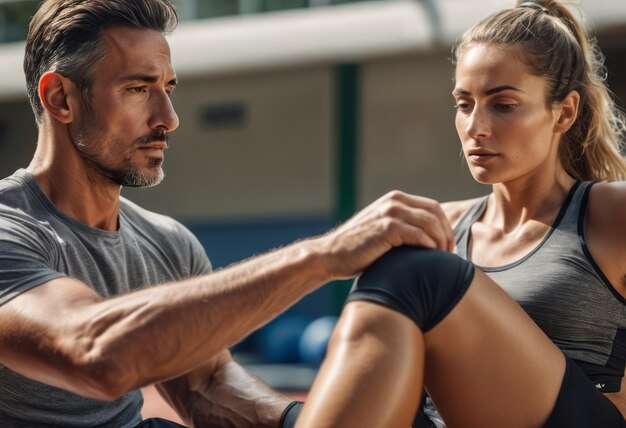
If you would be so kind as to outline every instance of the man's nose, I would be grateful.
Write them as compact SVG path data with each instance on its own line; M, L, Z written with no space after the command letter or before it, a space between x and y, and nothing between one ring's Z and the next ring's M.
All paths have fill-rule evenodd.
M166 92L153 94L153 110L150 119L149 126L153 129L161 129L168 132L174 131L179 126L179 119L175 111L170 98Z

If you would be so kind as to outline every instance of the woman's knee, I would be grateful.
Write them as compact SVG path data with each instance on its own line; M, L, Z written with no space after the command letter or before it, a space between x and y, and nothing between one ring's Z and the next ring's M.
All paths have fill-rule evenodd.
M423 332L427 332L439 323L452 309L464 295L474 277L474 268L471 263L455 255L435 249L404 246L393 249L376 261L356 280L348 301L363 300L381 304L402 313L412 319Z

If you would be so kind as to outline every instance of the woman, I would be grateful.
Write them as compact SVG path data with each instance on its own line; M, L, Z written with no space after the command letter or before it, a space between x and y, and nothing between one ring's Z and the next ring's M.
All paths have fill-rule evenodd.
M619 151L618 137L624 130L624 118L617 112L603 81L600 54L567 9L552 0L537 0L492 15L465 34L454 49L455 73L456 126L470 171L478 182L492 184L492 193L484 198L442 205L454 230L459 257L441 251L406 247L393 250L364 272L355 285L329 346L328 352L296 427L410 427L425 386L449 427L626 427L626 385L622 382L626 357L626 185L615 181L626 178L626 165Z

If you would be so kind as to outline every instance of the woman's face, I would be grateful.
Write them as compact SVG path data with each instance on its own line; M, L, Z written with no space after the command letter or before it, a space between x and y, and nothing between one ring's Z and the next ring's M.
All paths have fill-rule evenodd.
M470 171L477 181L486 184L504 183L548 171L557 164L559 135L555 133L556 113L546 105L547 84L545 78L532 75L526 65L518 59L513 50L488 44L475 44L464 49L457 63L454 95L457 110L455 124Z

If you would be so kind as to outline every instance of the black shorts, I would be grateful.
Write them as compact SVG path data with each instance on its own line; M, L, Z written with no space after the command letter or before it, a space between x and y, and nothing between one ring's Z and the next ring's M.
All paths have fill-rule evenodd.
M167 420L160 418L150 418L143 421L139 424L133 428L185 428L184 426L172 421Z
M626 421L619 411L609 399L600 392L574 361L566 357L566 369L560 390L554 408L543 428L621 428L626 427ZM435 422L441 419L432 405L428 406L423 398L422 404L411 428L435 428L443 426ZM432 418L433 413L436 417Z
M566 358L566 370L555 406L543 428L618 428L626 427L626 421L619 411L611 401L599 391L578 365L569 358Z

